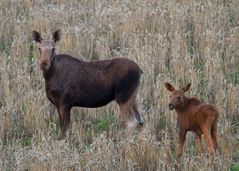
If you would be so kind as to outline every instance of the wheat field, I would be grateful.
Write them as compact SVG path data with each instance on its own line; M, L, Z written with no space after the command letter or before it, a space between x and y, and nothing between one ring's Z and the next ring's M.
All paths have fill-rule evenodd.
M83 170L117 170L121 171L130 170L144 171L185 170L201 171L208 170L222 170L239 171L239 4L239 0L211 0L205 1L201 0L121 0L37 0L0 0L0 97L0 170L38 171ZM32 39L32 31L36 30L41 32L44 38L48 38L56 29L61 29L62 37L57 46L57 53L65 53L86 61L97 60L119 57L126 57L137 62L143 71L137 100L140 113L144 116L145 122L142 132L134 136L134 143L127 143L125 136L125 130L123 124L120 130L116 131L117 117L119 110L118 105L113 102L104 107L94 109L74 108L71 113L70 136L68 142L58 141L59 124L56 110L46 97L43 76L38 64L39 53ZM197 155L197 148L194 133L188 133L186 141L186 146L182 160L177 163L176 152L178 141L178 130L175 111L168 111L168 93L164 86L165 81L173 83L176 87L182 87L191 81L192 87L187 95L197 97L201 100L216 105L220 113L218 127L219 149L213 157L207 157L205 141L204 152L200 159Z

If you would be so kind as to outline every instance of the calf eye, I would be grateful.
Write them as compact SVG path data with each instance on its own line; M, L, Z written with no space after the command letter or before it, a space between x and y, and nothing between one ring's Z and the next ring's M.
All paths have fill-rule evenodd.
M178 95L177 100L180 100L181 98L181 96L179 96Z

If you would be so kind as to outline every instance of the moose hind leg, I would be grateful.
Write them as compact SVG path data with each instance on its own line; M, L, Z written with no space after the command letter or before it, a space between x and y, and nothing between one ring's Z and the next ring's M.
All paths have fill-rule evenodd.
M135 100L134 98L133 104L132 108L133 106L133 111L132 112L134 113L135 119L136 119L138 123L138 128L137 126L138 130L141 130L142 126L143 128L144 120L142 116L141 116L138 110L137 105Z
M217 124L215 124L217 123L213 124L211 132L212 142L213 140L214 149L215 151L218 147L217 136Z
M197 142L198 150L198 156L201 157L202 151L202 138L201 133L196 133Z
M133 135L134 131L136 128L138 124L138 122L133 112L132 105L132 101L130 100L124 103L119 103L121 114L123 115L125 122L125 126L126 130L127 140L131 142L133 141Z
M139 113L137 107L136 100L136 96L138 88L137 86L129 97L126 101L119 101L121 100L116 98L116 100L120 107L121 112L124 116L126 121L126 127L129 133L130 132L131 132L139 125L141 128L143 124L143 118Z
M139 124L143 126L144 122L144 120L140 113L139 113L136 102L134 102L133 107L133 111L137 120L139 123Z
M214 152L214 148L212 147L214 147L211 135L211 129L207 128L209 127L205 127L202 129L204 136L205 140L208 147L207 148L210 155L212 155Z
M115 91L115 98L120 107L121 113L124 115L125 123L128 135L129 136L130 136L141 121L142 124L142 120L139 114L135 101L136 96L139 84L139 80L140 76L137 72L130 72L127 78L126 77L116 86Z

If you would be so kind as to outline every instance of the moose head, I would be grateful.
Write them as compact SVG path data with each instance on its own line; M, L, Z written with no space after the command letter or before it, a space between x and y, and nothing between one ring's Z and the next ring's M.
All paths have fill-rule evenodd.
M40 55L40 60L39 58L40 66L41 70L46 71L49 69L50 65L51 62L55 54L55 48L56 42L58 42L59 41L61 36L60 31L61 30L58 30L54 32L53 31L52 38L47 40L43 40L41 34L38 32L37 31L33 31L33 39L37 44L37 48L39 49Z

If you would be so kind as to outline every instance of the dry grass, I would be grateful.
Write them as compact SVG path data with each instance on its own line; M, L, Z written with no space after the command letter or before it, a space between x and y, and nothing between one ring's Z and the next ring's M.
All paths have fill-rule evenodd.
M187 136L187 145L182 162L178 168L184 170L239 170L239 46L239 1L235 0L208 1L178 0L154 0L120 1L106 0L98 1L56 0L52 1L46 0L33 1L29 0L1 0L0 5L0 102L0 170L143 170L176 170L177 130L175 112L170 112L167 107L168 93L163 84L166 80L180 87L191 81L193 86L189 94L194 95L217 106L220 112L219 125L219 151L213 158L207 158L205 152L201 159L196 158L197 152L193 133ZM57 133L59 129L56 112L54 108L47 99L44 90L44 81L37 62L38 53L31 41L32 30L39 30L47 36L56 29L61 29L63 34L57 51L89 60L102 59L116 57L127 57L136 61L141 67L144 72L139 92L138 101L139 107L146 120L144 129L132 145L125 142L123 128L120 132L123 136L115 141L116 136L114 115L119 111L116 104L112 103L105 107L97 109L88 109L76 108L72 112L71 136L68 144L57 140Z

